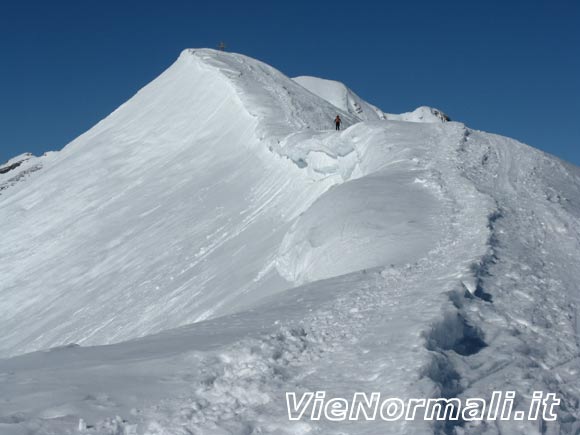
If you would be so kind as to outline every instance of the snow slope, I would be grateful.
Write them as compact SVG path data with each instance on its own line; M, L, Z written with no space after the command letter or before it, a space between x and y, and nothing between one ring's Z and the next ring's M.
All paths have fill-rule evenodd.
M437 109L425 106L421 106L413 111L400 114L385 114L385 118L390 120L394 120L410 122L429 122L427 123L436 122L436 123L443 122L447 122L451 120L449 116Z
M437 109L424 106L418 108L411 112L396 114L385 113L375 106L363 100L355 93L341 82L313 77L307 76L300 76L292 79L314 94L325 100L341 110L347 112L361 120L368 121L383 119L412 122L447 122L451 120L448 115Z
M0 193L0 218L3 242L0 246L0 350L8 358L0 359L0 434L10 434L275 434L502 434L579 433L580 347L577 306L580 301L580 169L510 139L473 130L457 122L442 122L431 108L374 121L350 110L353 93L332 81L290 79L269 66L245 56L206 50L185 50L173 66L99 124L59 152L42 157L42 167ZM492 391L514 389L520 396L515 409L526 409L534 390L550 391L562 398L558 422L435 423L422 421L372 422L287 421L284 392L319 390L345 398L357 391L381 392L387 397L490 397ZM340 132L328 131L338 110L348 127Z
M269 140L296 130L322 128L336 111L272 68L242 56L220 56L209 51L185 51L171 68L95 127L67 146L62 152L45 157L43 170L26 183L5 191L0 209L5 244L1 247L2 303L0 327L9 332L0 338L0 354L10 354L73 342L95 344L122 340L204 319L215 313L230 312L244 294L244 301L288 286L268 265L274 260L277 246L292 219L333 182L314 183L307 177L296 176L301 170L283 161L274 161L265 143L261 144L262 130L270 131Z
M385 115L381 110L362 99L342 83L337 81L329 80L308 76L299 76L292 79L314 94L329 102L338 108L362 120L368 121L380 119L385 119Z

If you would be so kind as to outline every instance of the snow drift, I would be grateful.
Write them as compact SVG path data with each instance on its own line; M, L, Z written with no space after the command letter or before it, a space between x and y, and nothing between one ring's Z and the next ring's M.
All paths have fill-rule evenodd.
M58 152L35 158L25 154L0 167L0 301L0 434L30 433L157 434L225 433L482 434L576 433L580 430L579 337L580 169L512 140L467 128L436 109L423 107L407 114L391 115L364 101L342 83L307 77L291 79L268 65L242 55L205 50L185 50L172 66L104 120ZM562 400L558 421L473 423L461 422L350 422L340 426L327 421L287 421L284 392L320 390L344 396L360 391L380 391L388 397L490 397L492 391L511 389L520 395L516 408L525 410L534 390L555 392ZM335 133L331 122L338 112L348 128Z

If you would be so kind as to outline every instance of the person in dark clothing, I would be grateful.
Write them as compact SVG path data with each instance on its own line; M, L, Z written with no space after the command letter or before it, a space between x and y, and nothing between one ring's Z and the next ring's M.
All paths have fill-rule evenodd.
M337 131L341 129L340 128L342 121L339 115L337 115L335 119L335 126Z

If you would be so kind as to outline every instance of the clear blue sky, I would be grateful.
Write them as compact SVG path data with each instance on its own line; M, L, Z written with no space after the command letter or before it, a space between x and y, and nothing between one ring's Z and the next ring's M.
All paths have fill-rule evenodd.
M263 60L289 75L311 75L343 81L365 99L392 113L411 110L420 105L436 106L471 127L510 136L580 165L580 4L577 0L475 1L470 0L358 1L210 1L107 1L16 1L4 0L0 5L0 161L25 151L37 153L60 148L99 121L169 66L185 47L214 47L223 39L231 50Z

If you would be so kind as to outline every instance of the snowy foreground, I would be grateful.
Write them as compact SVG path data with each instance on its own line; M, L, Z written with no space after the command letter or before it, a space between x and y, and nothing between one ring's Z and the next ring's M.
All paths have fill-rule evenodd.
M0 412L0 435L48 434L151 435L220 434L579 434L580 423L580 169L513 140L471 129L426 106L402 115L383 113L340 83L308 77L290 79L269 66L244 56L205 50L185 50L175 64L116 111L59 152L38 157L23 154L0 167ZM517 392L514 409L528 409L534 390L555 393L561 400L557 421L368 421L288 420L285 392L320 391L332 397L350 397L356 392L380 392L385 398L490 397L494 390ZM340 113L344 129L336 133L332 121Z

